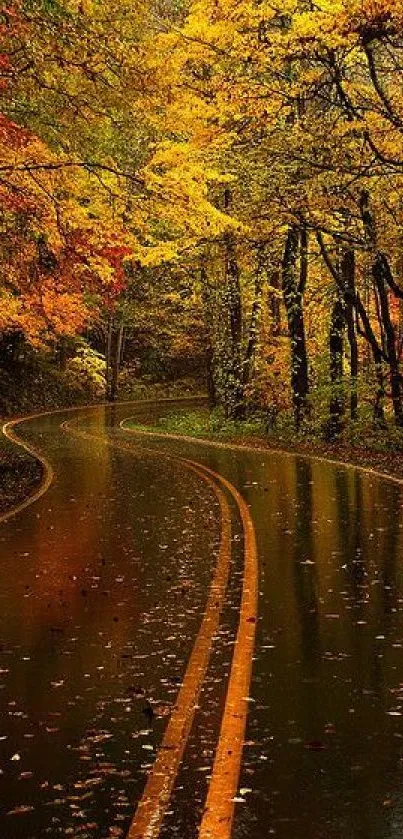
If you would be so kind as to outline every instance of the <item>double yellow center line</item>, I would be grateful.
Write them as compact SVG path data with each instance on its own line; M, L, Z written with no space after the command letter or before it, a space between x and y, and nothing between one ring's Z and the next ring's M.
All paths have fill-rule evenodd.
M107 439L108 446L137 454L145 453L177 462L193 472L213 490L219 502L221 521L221 535L217 562L201 625L191 653L181 687L158 753L127 835L127 839L156 839L159 835L194 719L201 691L207 672L226 594L231 564L231 511L227 495L229 494L239 510L244 536L244 567L239 619L222 721L204 810L199 830L199 839L230 839L245 736L256 629L258 600L258 559L254 526L247 504L236 488L218 473L199 463L152 449L139 448ZM28 499L0 518L0 522L22 510L46 492L53 479L52 465L43 454L21 440L14 432L14 426L22 420L14 420L2 426L4 434L39 459L45 471L40 486ZM97 435L74 428L66 420L61 427L77 436L87 439L100 439ZM138 435L163 437L169 440L170 436L124 429ZM34 415L30 418L59 412L53 411Z
M226 527L229 511L222 487L228 492L237 506L241 517L244 537L244 569L239 619L224 710L207 797L199 832L199 839L227 839L231 836L236 796L238 787L247 720L258 609L258 557L254 524L245 500L234 486L221 475L205 466L183 458L171 458L189 467L210 484L220 499L222 519L222 538L220 552L230 553L229 536ZM179 746L172 750L172 762L169 758L170 752L164 755L165 737L128 833L127 839L157 839L162 821L161 811L166 809L173 784L185 746L186 740L180 746L181 757L176 761L176 751ZM188 664L182 688L178 698L179 704L183 688L195 682L194 661L195 650L208 626L205 622L209 611L210 597L201 628ZM208 656L205 660L204 679L211 650L211 641ZM182 732L187 741L191 726ZM153 437L146 432L134 432L130 432ZM198 682L197 697L202 686ZM221 588L220 593L223 598L225 593ZM165 765L165 774L160 769ZM162 452L162 456L173 457ZM156 450L151 450L155 457Z

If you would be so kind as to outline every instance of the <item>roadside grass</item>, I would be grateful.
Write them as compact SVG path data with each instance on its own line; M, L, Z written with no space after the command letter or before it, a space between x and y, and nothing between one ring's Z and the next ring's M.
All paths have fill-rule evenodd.
M261 438L265 436L265 428L263 420L259 418L240 421L229 420L225 418L224 413L218 409L209 411L207 407L178 413L169 413L152 425L139 424L134 419L126 421L125 426L144 431L152 430L164 433L187 436L197 438L228 440L254 437Z
M395 427L391 421L383 428L375 428L372 423L362 420L348 425L340 437L332 442L326 442L318 427L307 425L298 435L293 427L292 418L288 413L279 417L277 423L270 427L264 414L257 414L243 420L227 420L222 410L203 407L189 410L184 409L180 412L168 412L152 424L139 424L133 419L126 421L125 426L144 431L155 431L163 433L222 441L242 442L251 441L260 441L270 446L307 449L312 452L316 449L319 454L325 449L330 452L345 451L362 451L369 454L395 456L400 460L403 453L403 430Z

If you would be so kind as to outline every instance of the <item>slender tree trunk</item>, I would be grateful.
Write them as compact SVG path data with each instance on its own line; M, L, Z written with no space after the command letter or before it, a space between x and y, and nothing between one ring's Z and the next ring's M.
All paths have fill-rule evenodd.
M125 327L123 333L120 361L120 366L122 366L123 360L125 356L127 339L128 335L128 331L127 327Z
M376 222L371 206L369 193L363 189L360 198L360 210L365 232L373 254L372 273L379 311L379 320L382 332L384 354L386 358L389 368L392 403L396 425L403 428L403 399L399 357L398 337L391 317L389 295L389 289L399 296L403 294L394 280L388 259L379 249Z
M384 331L386 348L389 366L392 401L395 421L399 427L403 427L403 413L402 390L396 331L392 322L390 311L389 295L384 274L384 269L382 261L377 254L373 266L373 275L379 300L380 314Z
M282 282L284 303L287 315L291 354L291 383L294 411L295 426L298 431L308 412L308 401L309 389L308 366L303 308L303 291L306 281L307 262L305 253L306 249L304 239L301 240L301 231L297 225L291 225L286 238L282 267ZM297 268L298 254L301 242L301 271L299 277Z
M345 403L342 391L343 377L343 368L344 334L346 325L344 300L339 290L337 290L332 309L331 317L329 341L330 361L330 377L332 392L329 409L328 436L330 440L334 440L340 435L343 425L343 419L345 411Z
M384 408L384 401L386 394L384 370L382 363L380 363L375 365L375 370L378 386L375 398L373 413L374 424L379 427L386 428L386 422Z
M280 270L273 270L270 274L270 286L275 291L269 290L269 309L272 321L271 331L273 337L279 337L281 333L281 317L280 298L276 291L280 290L281 285Z
M341 268L342 280L344 288L345 312L345 316L347 328L347 334L350 351L350 416L352 420L356 420L358 412L358 389L359 355L356 329L354 304L355 296L355 254L353 248L346 248L343 252L341 262Z
M262 300L265 271L265 250L263 245L259 250L257 260L257 264L255 276L255 281L254 296L249 327L248 339L243 366L243 383L244 389L250 381L253 371L255 357L258 340L260 319L262 307Z
M201 293L203 305L203 312L205 328L206 340L205 358L206 364L206 386L210 404L214 407L217 403L217 392L215 382L215 356L213 339L214 323L214 317L212 311L211 290L209 286L209 282L205 260L202 258L200 267Z
M226 237L225 250L225 283L223 301L227 328L224 364L224 406L227 418L238 418L242 416L243 410L243 392L241 351L242 329L242 307L239 268L237 258L235 240L232 233L228 233ZM229 209L231 205L231 196L230 191L226 189L225 198L225 210Z
M383 348L373 330L368 312L369 306L367 297L364 304L355 286L350 286L347 292L341 273L334 264L325 245L322 235L318 233L317 238L322 256L330 272L342 293L347 296L346 302L347 306L351 301L356 316L356 320L354 326L356 332L365 338L366 345L372 352L374 366L378 384L378 389L374 409L374 419L377 424L385 425L383 402L385 395L385 390L383 366L383 361L386 359L384 355Z
M109 315L107 324L105 357L106 363L106 371L105 375L106 379L106 399L109 401L111 397L111 371L112 351L113 329L113 325L114 321L112 315Z
M118 394L118 388L119 374L121 365L124 334L124 326L121 324L118 329L115 339L115 343L112 361L111 364L111 375L110 398L111 401L116 401Z

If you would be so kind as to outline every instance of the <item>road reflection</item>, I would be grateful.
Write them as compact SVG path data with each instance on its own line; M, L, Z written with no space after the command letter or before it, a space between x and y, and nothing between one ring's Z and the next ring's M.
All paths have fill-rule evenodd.
M3 808L0 823L6 839L70 836L89 839L124 835L159 743L201 619L219 537L216 502L203 484L170 461L134 452L138 441L119 429L119 420L134 413L129 405L112 410L100 408L77 417L78 426L94 434L95 440L77 440L58 427L64 417L50 417L27 424L23 435L42 448L55 466L57 480L46 496L0 530L0 791ZM214 448L181 441L146 439L149 448L195 459L220 473L243 493L256 525L261 570L259 631L244 765L233 837L295 839L341 839L390 839L402 833L403 745L403 652L402 487L369 474L297 456ZM192 735L161 839L196 838L222 706L237 617L243 548L235 523L234 568L216 656L201 699L199 718ZM165 406L146 407L137 413L142 423L170 409ZM131 454L113 448L114 441L123 439L134 448Z

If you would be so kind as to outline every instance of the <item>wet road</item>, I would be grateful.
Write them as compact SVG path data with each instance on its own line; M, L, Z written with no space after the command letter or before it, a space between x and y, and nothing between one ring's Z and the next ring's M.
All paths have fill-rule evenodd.
M203 616L222 536L217 495L198 475L160 452L198 461L226 478L246 499L256 528L260 570L259 620L246 740L233 829L233 837L300 839L308 833L314 839L392 839L403 834L403 661L402 486L349 468L280 454L242 451L131 435L118 427L121 420L134 414L142 423L178 406L137 407L127 406L39 418L23 424L17 433L43 451L55 468L56 480L41 500L0 526L0 835L12 839L125 837L172 711ZM199 700L199 704L160 836L196 838L208 787L214 751L219 735L238 620L244 564L242 528L236 504L228 497L232 519L232 555L229 585L210 664ZM59 427L69 419L71 431Z

